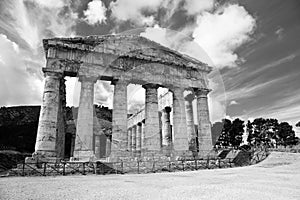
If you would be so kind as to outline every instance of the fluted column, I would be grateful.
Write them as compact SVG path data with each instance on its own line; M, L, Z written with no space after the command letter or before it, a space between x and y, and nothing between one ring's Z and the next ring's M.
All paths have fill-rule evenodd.
M174 88L172 89L173 95L173 117L174 137L174 150L177 151L186 151L189 149L188 144L187 130L186 121L185 106L185 102L183 94L184 89L182 88Z
M197 152L197 141L196 143L197 137L195 129L194 119L193 110L193 106L192 101L194 100L195 96L194 92L190 90L191 91L187 91L187 93L185 96L185 105L186 117L187 133L189 144L189 150L195 152Z
M71 139L71 144L70 147L71 145L70 152L70 157L73 157L74 153L75 143L76 134L74 134L76 133L72 134Z
M140 121L137 125L136 136L136 152L139 153L141 152L141 142L142 128L142 124Z
M141 152L145 147L145 120L142 120L141 127Z
M105 156L108 157L109 157L111 153L111 142L112 138L111 135L107 135L109 136L106 136L106 147L105 151L106 149L105 153L106 151Z
M57 128L59 116L58 117L59 109L59 104L60 98L59 100L60 94L59 96L60 81L62 78L62 74L54 72L45 72L45 83L44 88L43 99L41 108L40 112L38 128L36 140L34 156L53 157L57 156L56 148L57 138Z
M101 144L100 145L101 141L100 143L101 137L100 135L95 135L95 155L97 159L100 159L100 146Z
M131 148L133 153L137 152L136 151L136 139L137 127L135 124L132 128L132 140L131 145L132 143Z
M158 105L158 101L157 90L158 86L156 85L150 84L143 85L143 87L146 91L145 99L146 97L145 104L145 137L144 135L145 143L145 147L144 149L148 150L152 150L157 151L155 150L160 150L160 133L159 126Z
M126 152L127 148L127 88L128 82L122 79L118 79L120 80L117 80L112 83L115 87L114 88L113 107L112 132L112 157L116 157L117 158L121 156L127 156Z
M212 144L211 124L210 122L209 115L208 101L207 94L211 91L208 89L196 89L195 92L197 100L197 106L198 126L198 131L199 151L205 153L207 153L211 150L213 145Z
M165 147L171 147L172 145L172 136L171 131L170 116L171 108L167 106L162 111L162 146Z
M132 128L130 128L128 129L127 142L127 148L130 153L132 150Z
M88 77L82 76L78 78L81 83L81 88L79 105L78 112L76 131L75 149L74 154L74 158L80 160L88 160L95 159L95 156L93 148L93 116L94 108L93 104L94 98L94 85L97 79L93 77Z

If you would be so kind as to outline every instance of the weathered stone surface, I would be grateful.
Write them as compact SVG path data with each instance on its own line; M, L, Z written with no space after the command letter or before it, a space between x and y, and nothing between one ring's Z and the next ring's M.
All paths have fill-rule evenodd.
M187 133L189 144L189 150L195 152L197 152L197 141L196 143L197 136L196 134L194 121L193 106L192 102L194 99L195 95L193 91L192 90L188 90L186 95L185 96L185 105L186 117Z
M132 127L128 129L127 143L127 147L128 151L130 151L131 153L132 149Z
M148 85L143 85L146 91L145 112L145 148L143 149L152 150L160 150L160 131L159 126L158 105L158 101L157 90L158 86L157 85L147 84Z
M166 157L175 158L182 158L193 156L192 152L196 152L196 133L194 125L192 102L183 97L183 91L188 88L207 88L207 75L212 69L204 63L185 55L179 53L140 36L124 35L111 35L107 36L94 36L71 38L57 38L44 40L47 62L44 72L69 76L80 76L82 87L78 117L74 157L78 159L94 159L95 151L98 158L99 139L96 135L93 142L93 100L94 82L98 80L112 81L115 86L114 91L112 128L112 139L108 138L106 145L106 156L110 156L111 161L128 158L134 156L149 158L165 159ZM39 128L40 133L37 139L36 150L35 154L58 157L63 157L64 135L64 128L65 120L63 116L65 104L64 82L55 76L48 76L46 80L45 90ZM198 114L200 150L207 151L211 148L211 137L206 94L197 95L197 110ZM129 118L127 123L127 87L129 83L142 85L146 90L146 98L145 109ZM162 99L167 101L158 105L157 87L169 88L171 92L166 93ZM164 110L160 119L159 114L167 105L171 108L171 112ZM163 153L163 147L168 147L169 154ZM171 97L168 101L167 96ZM93 81L89 81L91 77Z
M60 106L59 105L59 96L60 96L59 92L62 75L63 74L51 72L45 72L45 84L44 89L43 102L40 113L38 131L36 140L35 151L34 155L39 155L51 157L57 157L57 150L56 146L57 138L57 129L59 118L58 114Z
M198 132L199 148L199 152L205 155L206 154L211 150L213 145L212 144L211 124L209 118L209 112L207 94L211 91L207 89L196 89L195 92L197 100L197 104L198 122Z
M127 154L127 100L127 84L126 80L121 79L116 81L113 84L115 85L114 90L113 108L112 133L112 150L111 157L117 157L115 158L128 155Z
M95 149L94 147L95 151L95 155L97 159L100 159L100 135L95 135Z
M188 145L187 128L186 123L185 106L185 102L183 94L184 89L182 88L172 88L173 96L173 113L174 141L174 150L178 152L179 151L184 151L188 150Z
M162 146L165 147L171 147L172 145L172 137L171 128L170 117L171 107L166 106L162 111Z
M79 107L78 114L76 130L75 150L74 155L76 160L88 160L95 157L93 147L93 120L94 122L93 116L94 108L93 104L94 98L94 86L96 79L92 77L80 77L79 81L81 82L81 87Z
M142 128L142 124L140 121L137 125L136 136L136 151L139 155L141 152L141 142Z
M132 143L131 148L131 150L134 154L136 151L136 142L137 130L137 126L136 125L132 127L132 140L131 145Z

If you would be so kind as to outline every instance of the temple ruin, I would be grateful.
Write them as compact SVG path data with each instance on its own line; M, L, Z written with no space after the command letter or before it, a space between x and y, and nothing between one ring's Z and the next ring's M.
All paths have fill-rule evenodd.
M81 88L79 104L73 160L98 160L94 150L100 147L99 137L93 131L94 122L93 117L94 84L98 81L110 81L114 87L112 133L112 141L107 144L107 154L108 160L112 161L137 157L144 158L164 158L175 159L179 157L206 155L212 148L211 125L209 118L208 100L207 96L210 91L207 84L207 75L212 69L208 65L186 55L181 54L148 39L135 35L107 35L105 36L95 36L68 38L62 38L44 39L43 43L47 61L43 70L45 77L45 83L35 148L32 158L26 160L33 160L38 159L55 160L64 158L65 132L65 117L66 93L64 76L78 77L81 84ZM128 84L142 85L145 90L145 108L140 112L128 118L127 99L127 88ZM157 90L160 86L169 89L168 95L172 98L170 102L159 108ZM196 101L196 108L193 108L192 101ZM193 118L195 110L197 118Z

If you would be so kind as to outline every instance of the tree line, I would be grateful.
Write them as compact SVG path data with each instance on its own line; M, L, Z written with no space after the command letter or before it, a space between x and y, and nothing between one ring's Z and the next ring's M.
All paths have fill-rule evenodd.
M246 137L246 144L250 146L256 146L265 145L269 147L278 148L276 147L281 146L288 147L286 146L296 145L300 143L299 137L296 137L295 132L292 125L287 122L280 122L276 119L268 118L269 119L260 118L254 119L252 122L248 120L247 122L237 118L232 121L225 118L221 122L217 122L213 124L212 129L212 134L216 139L215 148L224 147L230 147L237 148L243 144L243 137ZM300 121L295 125L300 128Z

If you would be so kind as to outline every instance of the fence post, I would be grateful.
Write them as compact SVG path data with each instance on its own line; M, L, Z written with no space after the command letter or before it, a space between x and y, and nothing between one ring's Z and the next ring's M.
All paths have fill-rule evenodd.
M171 161L167 161L169 162L169 167L168 165L169 169L169 172L171 172Z
M216 159L218 160L218 165L220 169L221 167L221 159L220 158Z
M185 170L184 167L184 160L182 160L182 165L183 169L182 167L183 171Z
M43 166L43 176L47 175L46 174L46 164L47 166L46 161Z
M207 159L206 168L209 169L209 157L207 157Z
M22 165L23 163L22 168L22 176L25 176L25 171L24 173L25 167L25 160L23 160L23 161Z
M155 161L153 161L152 172L155 172Z
M196 157L194 161L195 163L195 170L198 170L197 162L197 158Z
M139 170L139 161L137 161L138 173L139 174L140 173Z
M65 167L66 163L64 161L63 166L63 176L65 176Z
M123 161L121 161L121 168L123 174L124 172Z
M82 165L83 163L83 170L82 175L85 175L85 163L83 161Z

